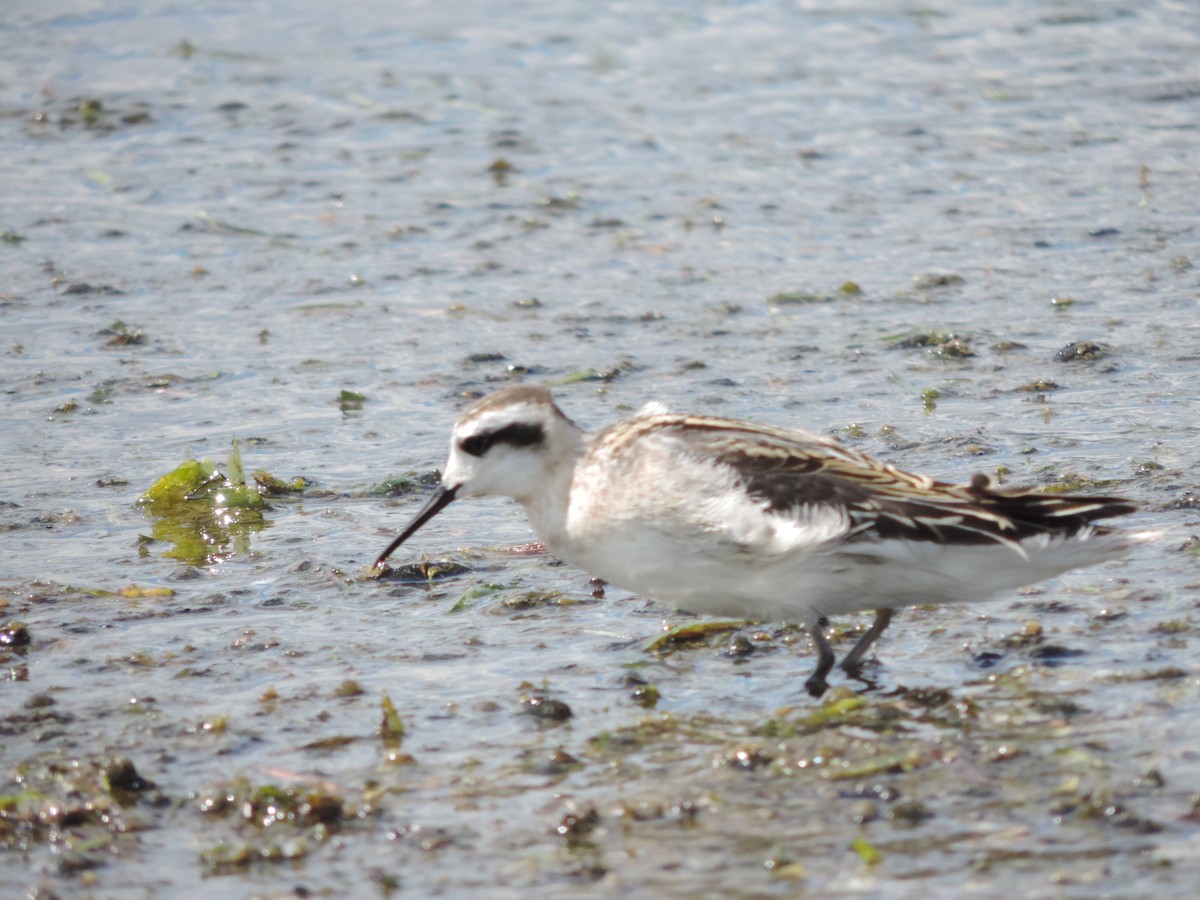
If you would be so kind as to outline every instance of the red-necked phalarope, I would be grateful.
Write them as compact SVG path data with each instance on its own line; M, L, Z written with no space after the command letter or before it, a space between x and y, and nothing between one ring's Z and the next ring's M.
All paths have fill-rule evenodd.
M456 497L499 494L517 499L548 549L592 576L691 612L802 622L809 628L819 659L805 686L814 697L824 692L835 657L824 635L828 615L874 609L876 619L841 663L852 675L897 608L919 604L975 600L1118 556L1153 534L1118 532L1092 521L1130 513L1136 505L1122 498L1054 495L999 489L982 473L963 486L906 473L820 435L707 416L669 414L656 403L590 438L561 412L546 388L521 386L502 389L474 403L457 421L441 486L374 564L378 571L392 552Z

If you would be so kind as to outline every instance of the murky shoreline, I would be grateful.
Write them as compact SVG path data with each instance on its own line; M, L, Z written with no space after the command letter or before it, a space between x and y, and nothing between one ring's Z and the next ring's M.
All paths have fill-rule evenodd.
M4 881L37 896L352 895L792 896L1153 896L1184 892L1197 880L1194 734L1200 688L1195 662L1198 284L1195 11L1173 4L946 5L518 6L365 4L351 16L325 2L103 6L67 0L15 6L0 19L0 264L2 625L0 860ZM802 693L811 655L804 633L781 623L749 624L661 655L644 648L667 625L695 621L615 589L597 598L587 576L520 547L532 538L520 512L504 502L458 503L421 533L402 562L456 563L463 573L405 583L365 579L364 569L420 501L458 410L479 392L520 381L553 385L566 412L595 429L655 398L673 407L820 430L908 469L960 480L979 470L1050 489L1103 485L1144 505L1128 527L1163 529L1164 539L1129 558L981 605L904 611L882 645L875 689L840 682L822 704ZM215 544L208 564L181 563L136 502L155 480L191 457L225 465L236 437L245 466L306 487L271 499L260 528ZM849 643L868 620L847 616L836 639Z

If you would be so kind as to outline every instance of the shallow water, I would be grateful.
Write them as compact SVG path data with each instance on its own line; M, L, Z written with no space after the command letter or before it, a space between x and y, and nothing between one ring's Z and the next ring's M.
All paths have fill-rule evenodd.
M685 895L1168 895L1196 884L1197 558L1197 429L1200 16L1191 4L648 4L384 4L165 2L61 2L9 4L0 18L0 370L3 380L0 620L26 625L32 642L3 652L0 842L4 882L51 896L171 896L214 886L231 897L318 893ZM471 572L427 583L371 582L362 572L421 499L372 494L385 479L426 474L442 464L450 424L471 395L519 381L554 384L568 414L597 428L647 401L830 432L906 468L954 479L1000 470L1008 483L1096 484L1144 503L1128 524L1165 533L1137 555L982 605L904 612L882 642L874 691L850 681L822 707L800 687L811 663L806 637L776 623L742 629L755 653L729 655L729 635L660 658L641 649L675 613L616 590L594 599L586 575L511 548L531 539L522 515L504 502L456 503L420 533L398 561L455 559ZM173 560L135 501L157 478L192 456L224 462L238 437L246 467L312 483L300 498L274 500L264 528L217 547L206 566ZM344 800L340 814L266 825L251 802L203 810L264 785L318 787ZM127 756L149 788L73 783ZM912 335L953 333L974 355L897 345ZM385 692L405 725L399 748L378 734ZM1079 340L1107 345L1103 359L1061 362L1055 354ZM528 714L541 694L570 705L567 723ZM630 675L658 688L657 708L637 705ZM171 596L114 596L130 584Z

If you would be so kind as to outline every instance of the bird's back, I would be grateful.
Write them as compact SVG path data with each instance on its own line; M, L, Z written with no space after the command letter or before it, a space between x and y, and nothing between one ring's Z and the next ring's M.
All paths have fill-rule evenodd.
M625 420L597 435L576 470L568 530L573 539L566 553L576 563L617 584L699 612L790 618L926 602L975 599L1120 555L1131 539L1093 522L1134 511L1135 505L1120 498L1059 495L997 489L985 475L961 486L907 473L818 435L710 417L655 414Z

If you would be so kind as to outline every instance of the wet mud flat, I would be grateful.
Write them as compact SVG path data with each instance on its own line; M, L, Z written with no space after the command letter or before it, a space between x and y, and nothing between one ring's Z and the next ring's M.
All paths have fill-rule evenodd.
M407 10L372 2L350 21L328 4L144 5L116 12L68 2L16 6L0 24L2 472L0 476L0 879L38 897L490 895L973 896L1146 896L1184 894L1197 882L1198 531L1197 116L1200 75L1192 9L1094 4L836 8L528 5ZM517 382L551 384L568 415L596 429L656 398L674 407L824 431L903 468L961 481L982 470L1007 484L1124 494L1142 506L1124 527L1161 529L1164 537L1130 557L981 604L900 612L862 682L841 677L819 702L802 690L813 660L806 633L786 623L714 622L595 584L537 549L519 511L506 502L458 502L420 533L386 579L367 578L367 566L432 488L454 417L476 395ZM848 649L870 617L836 620L834 649ZM173 472L179 503L143 498Z

